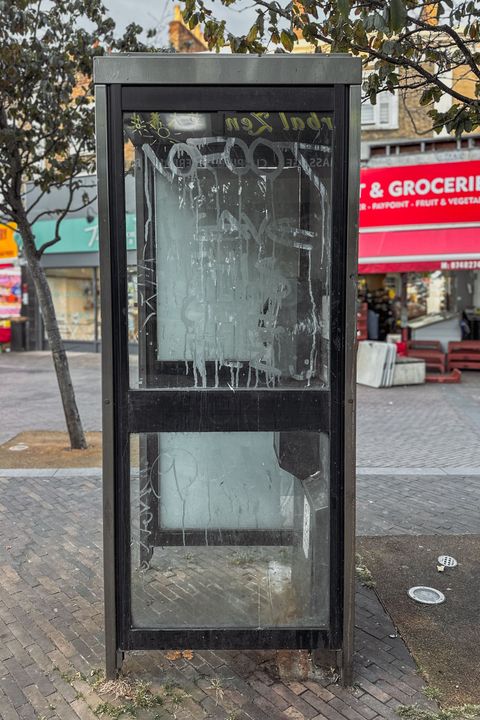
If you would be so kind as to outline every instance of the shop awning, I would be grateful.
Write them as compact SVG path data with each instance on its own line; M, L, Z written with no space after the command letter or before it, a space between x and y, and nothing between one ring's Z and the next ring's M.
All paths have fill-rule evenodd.
M361 230L359 236L359 274L398 272L418 272L438 270L459 270L480 269L480 226L441 227L418 229L377 228Z

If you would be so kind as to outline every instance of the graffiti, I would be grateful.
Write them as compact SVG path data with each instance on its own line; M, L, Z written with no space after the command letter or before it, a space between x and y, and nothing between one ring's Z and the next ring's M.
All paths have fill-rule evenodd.
M243 176L250 172L273 181L279 176L284 168L297 166L298 159L302 160L302 168L309 178L312 178L315 168L331 168L331 148L325 145L297 142L288 142L276 143L263 138L257 138L249 145L238 137L206 137L202 138L189 138L184 142L172 143L165 164L156 159L155 165L162 175L170 179L174 177L194 178L200 168L214 170L224 165L236 176ZM143 150L152 160L154 155L149 144L143 144ZM273 168L265 157L265 151L276 160ZM212 151L211 146L220 146L221 150ZM234 158L234 152L240 156Z
M191 376L195 387L219 387L221 373L228 387L275 387L288 378L308 387L317 374L318 347L324 326L315 278L320 269L313 270L313 254L321 263L329 225L328 180L323 169L330 164L331 150L329 146L298 142L276 142L256 137L250 144L237 137L207 136L174 143L160 153L144 142L145 237L156 237L156 278L154 295L141 300L149 308L148 319L156 316L159 360L184 360L186 374ZM289 196L288 188L300 189L299 173L307 179L317 195L317 213L311 226L303 227L298 214L298 202ZM282 212L288 203L292 205L289 213ZM303 278L297 277L301 263ZM300 316L297 306L302 296Z

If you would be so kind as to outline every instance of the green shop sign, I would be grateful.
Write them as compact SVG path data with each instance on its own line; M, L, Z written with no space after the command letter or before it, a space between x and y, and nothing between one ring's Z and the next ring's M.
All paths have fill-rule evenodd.
M58 243L47 248L46 253L50 254L99 252L99 235L98 220L96 216L92 222L88 222L86 218L75 218L65 219L60 225L60 239ZM36 222L33 228L37 248L53 238L55 230L55 219ZM136 247L136 226L134 214L126 214L127 249L133 251Z

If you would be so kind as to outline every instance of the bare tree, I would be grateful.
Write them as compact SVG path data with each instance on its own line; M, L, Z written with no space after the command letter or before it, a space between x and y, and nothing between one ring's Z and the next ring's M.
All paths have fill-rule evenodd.
M73 206L74 198L81 196L81 175L94 172L94 131L93 90L91 74L93 56L109 51L146 49L137 41L142 28L131 24L120 39L114 38L115 25L100 0L57 0L53 3L40 0L3 0L0 4L0 215L4 221L16 223L23 247L23 251L38 299L54 364L72 448L84 449L87 445L75 398L66 352L59 330L51 293L40 258L46 249L60 240L62 222L69 212L80 209ZM68 189L68 197L64 205L55 211L56 223L51 239L38 248L35 237L35 225L45 213L37 210L42 198L53 189L61 187ZM29 203L25 184L35 189L35 200ZM85 193L79 207L87 206L94 198Z

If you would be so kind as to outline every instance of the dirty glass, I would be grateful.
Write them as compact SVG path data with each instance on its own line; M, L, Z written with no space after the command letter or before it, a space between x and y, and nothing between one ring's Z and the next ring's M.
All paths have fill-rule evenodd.
M138 308L138 362L131 362L131 387L174 387L293 388L325 387L328 383L332 148L333 132L331 115L318 112L237 112L191 113L131 113L124 115L126 176L135 180L137 284L129 283L128 290ZM133 227L130 217L126 228Z
M148 433L131 436L130 510L131 588L132 621L134 627L325 627L329 619L329 517L328 438L322 433L272 432L200 433Z

